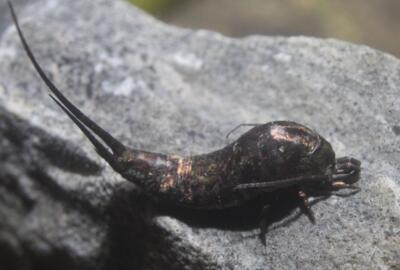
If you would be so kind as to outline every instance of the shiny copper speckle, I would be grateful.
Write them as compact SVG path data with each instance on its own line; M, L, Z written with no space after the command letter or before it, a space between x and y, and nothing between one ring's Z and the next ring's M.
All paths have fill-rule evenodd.
M275 140L282 141L287 141L305 145L306 147L310 149L310 151L314 150L318 145L319 141L314 138L315 137L309 136L304 136L304 134L295 134L288 131L285 127L279 126L275 126L271 128L271 135ZM312 131L310 130L306 130L303 126L300 130L305 133L309 133Z
M170 189L174 188L176 183L174 178L170 175L169 174L165 176L165 178L161 181L160 186L160 190L161 192L165 192L169 190Z
M190 175L192 171L192 160L190 159L180 158L178 159L177 174L181 177L186 177Z

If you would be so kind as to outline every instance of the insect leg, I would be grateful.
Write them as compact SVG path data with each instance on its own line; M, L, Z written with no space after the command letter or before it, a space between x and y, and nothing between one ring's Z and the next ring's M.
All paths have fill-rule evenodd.
M349 172L354 171L359 172L360 170L361 162L356 159L349 157L342 157L337 159L336 160L336 168L335 168L337 173L344 172Z
M310 175L306 176L302 176L291 178L274 181L262 182L251 183L245 184L241 184L237 185L234 189L236 190L245 189L256 189L273 190L279 188L289 187L302 184L304 183L313 182L324 181L328 181L330 180L332 176L328 175Z
M361 188L356 186L351 185L341 181L337 181L332 183L332 187L338 189L346 189L344 188L352 189L356 191L355 193L356 193L361 190Z
M310 206L307 194L303 191L301 190L297 192L300 200L301 200L300 205L300 207L302 211L309 219L312 224L315 224L315 216Z
M361 188L351 185L357 182L357 177L360 171L361 162L356 159L348 157L337 158L335 168L335 173L332 177L332 183L331 187L335 189L342 189L347 188L355 190L357 193Z
M235 127L226 134L226 138L227 140L229 136L234 132L241 127L246 126L258 126L263 124L253 123L243 123L241 124L240 124Z
M359 191L360 189L359 187L351 185L357 181L357 177L359 173L359 171L353 170L351 171L347 173L334 174L332 177L331 187L337 189L342 189L347 188L357 190Z
M28 56L36 70L39 74L41 78L49 89L55 95L59 101L59 106L60 102L64 107L63 108L64 111L68 110L74 118L80 121L86 128L90 130L95 134L102 139L105 144L116 154L120 154L126 149L125 146L113 137L107 132L84 114L67 99L57 88L50 80L44 72L40 65L38 63L28 44L27 43L23 33L19 25L18 20L14 11L12 4L8 0L8 5L15 25L20 39L25 50ZM84 132L86 136L88 135ZM93 143L92 139L90 139L92 142Z
M267 219L268 214L270 211L270 205L265 205L262 209L260 213L260 223L259 221L260 236L259 234L260 240L261 240L263 245L266 246L266 234L268 231L268 217Z

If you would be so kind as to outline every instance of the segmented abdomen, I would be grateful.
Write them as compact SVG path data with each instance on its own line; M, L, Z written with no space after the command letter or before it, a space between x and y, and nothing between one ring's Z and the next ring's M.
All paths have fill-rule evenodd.
M235 205L239 203L239 199L234 194L233 189L237 184L235 177L231 178L233 162L231 152L233 147L226 147L224 149L204 155L199 155L187 157L173 156L166 156L167 166L158 167L154 172L158 176L148 181L157 181L157 183L151 187L153 193L163 201L169 201L173 204L187 207L204 209L211 208L223 208Z

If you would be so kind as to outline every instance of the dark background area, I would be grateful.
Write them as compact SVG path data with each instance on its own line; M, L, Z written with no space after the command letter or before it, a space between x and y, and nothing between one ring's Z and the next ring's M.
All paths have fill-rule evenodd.
M338 39L366 45L394 55L400 57L400 0L390 0L369 1L361 0L272 0L249 0L245 1L237 0L128 0L164 21L176 25L190 28L214 30L228 36L237 37L242 37L254 34L292 36L302 35Z

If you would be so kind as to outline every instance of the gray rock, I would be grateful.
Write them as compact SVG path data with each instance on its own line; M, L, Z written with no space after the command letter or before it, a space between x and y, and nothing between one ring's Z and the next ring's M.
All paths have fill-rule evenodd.
M115 173L96 154L88 141L47 95L47 89L39 79L25 55L13 27L6 28L0 43L0 201L0 255L0 268L7 269L318 269L399 269L400 262L400 61L392 56L364 47L337 41L300 37L289 38L256 36L238 40L224 37L216 33L177 28L165 25L122 1L39 1L17 12L30 45L48 74L67 96L92 118L125 143L133 147L153 151L186 154L207 152L221 147L228 142L223 137L232 127L240 123L290 119L312 127L332 142L338 156L349 155L362 160L363 168L359 185L363 189L360 193L345 198L333 196L312 206L318 221L314 226L295 209L282 208L282 215L276 213L264 248L259 240L257 226L251 217L257 211L227 211L208 213L177 211L162 212L151 204L136 187Z
M0 1L0 36L4 30L9 24L10 23L9 12L8 8L7 3L6 1ZM20 8L20 6L26 5L29 1L32 2L36 0L13 0L12 2L15 8Z

